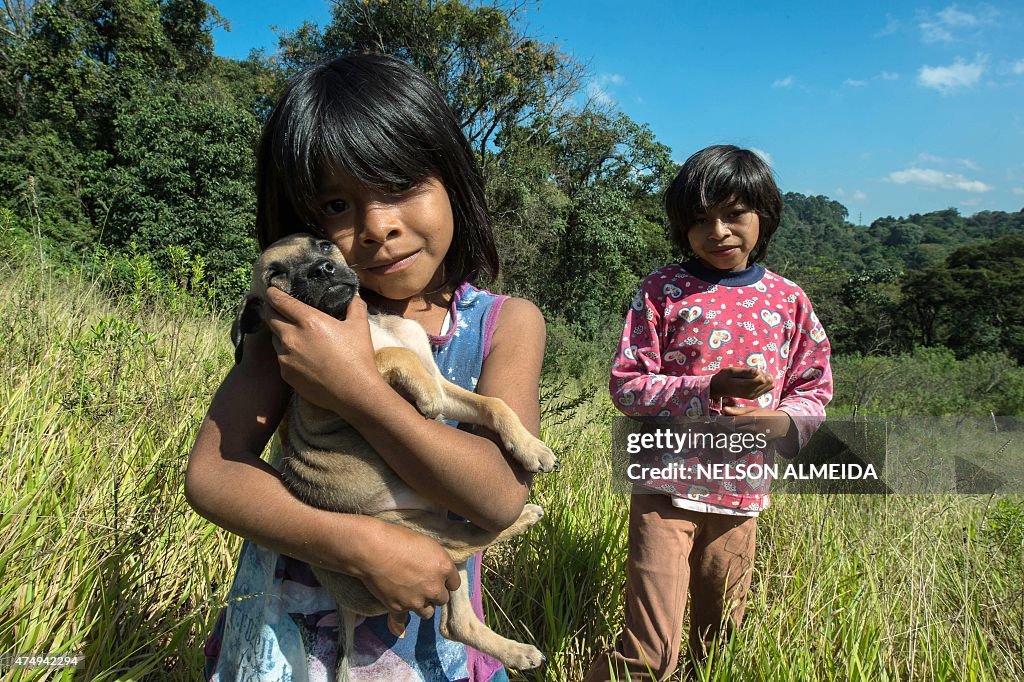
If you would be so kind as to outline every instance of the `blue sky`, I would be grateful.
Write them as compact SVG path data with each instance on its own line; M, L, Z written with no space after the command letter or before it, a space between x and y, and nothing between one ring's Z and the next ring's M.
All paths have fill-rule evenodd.
M659 1L551 0L524 13L524 29L589 65L589 94L619 107L633 119L648 124L678 162L708 144L731 143L758 149L771 161L783 190L827 195L848 207L851 221L867 224L879 216L918 213L954 207L966 215L982 210L1018 211L1024 207L1024 6L1019 3L787 3ZM289 31L306 19L322 24L329 18L327 0L294 0L285 4L260 0L213 0L232 30L215 32L215 51L223 56L244 57L254 46L274 50L278 42L271 25Z

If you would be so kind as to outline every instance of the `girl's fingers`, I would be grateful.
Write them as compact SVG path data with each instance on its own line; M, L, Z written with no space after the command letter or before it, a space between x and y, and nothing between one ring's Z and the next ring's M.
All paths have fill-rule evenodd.
M365 302L357 292L350 303L345 317L346 321L353 320L368 319L368 310Z
M271 337L272 344L276 353L279 357L285 354L285 349L279 338L276 334L272 334Z
M268 287L266 294L266 300L270 304L274 311L291 320L295 320L301 313L304 304L294 298L276 287Z
M276 334L284 325L294 324L293 320L284 316L273 308L268 306L265 314L264 323Z
M453 592L459 588L461 584L461 578L457 569L453 567L446 579L445 586L449 592Z
M409 616L405 610L400 612L388 612L387 625L389 631L395 636L401 639L405 637L405 630Z

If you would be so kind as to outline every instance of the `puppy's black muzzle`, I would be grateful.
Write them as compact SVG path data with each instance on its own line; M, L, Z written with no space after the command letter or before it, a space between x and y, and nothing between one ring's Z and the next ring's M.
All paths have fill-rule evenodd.
M344 319L349 305L358 289L358 280L354 272L345 265L329 259L322 258L313 262L303 271L296 273L292 282L292 296L338 319Z

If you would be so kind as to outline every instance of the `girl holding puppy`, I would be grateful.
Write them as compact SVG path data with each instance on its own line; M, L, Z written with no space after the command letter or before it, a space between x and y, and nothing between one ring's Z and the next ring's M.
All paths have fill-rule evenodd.
M383 56L351 55L301 73L288 86L266 125L258 151L257 231L261 248L292 232L311 232L331 239L358 274L365 303L357 296L340 322L272 288L268 293L270 334L249 337L242 357L216 392L189 459L185 489L190 504L209 520L245 538L229 600L207 645L210 680L326 680L335 666L336 628L334 600L313 579L309 563L359 577L392 613L413 612L401 639L391 632L384 617L366 619L357 629L351 671L353 680L434 679L487 681L508 679L498 662L441 637L434 613L461 580L444 548L422 535L369 517L331 513L304 505L286 489L276 469L259 457L278 426L293 392L344 417L418 494L487 530L502 530L518 517L528 497L529 478L490 438L426 419L384 382L375 368L365 305L417 321L429 334L436 361L447 379L470 390L503 399L535 435L539 430L538 385L545 341L544 318L531 302L492 295L470 283L497 273L498 260L475 158L437 86L404 62ZM478 556L469 565L473 606L481 614Z
M828 341L805 293L794 283L759 266L781 217L782 199L769 167L753 152L725 145L706 148L688 158L665 194L672 243L690 258L658 269L644 280L626 318L620 346L612 365L610 387L613 402L624 414L636 417L732 416L737 429L761 433L784 454L792 454L812 436L832 395ZM681 481L647 480L636 486L630 504L625 625L614 650L596 658L586 677L587 681L666 679L676 669L688 589L690 598L690 654L699 662L715 639L741 623L753 564L757 516L769 503L764 481ZM744 454L746 465L759 463L761 451ZM689 468L699 462L685 459L673 463Z

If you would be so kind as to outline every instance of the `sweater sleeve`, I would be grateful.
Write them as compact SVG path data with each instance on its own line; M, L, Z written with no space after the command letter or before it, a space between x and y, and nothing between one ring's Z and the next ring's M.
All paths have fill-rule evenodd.
M665 306L665 295L657 283L655 275L651 275L643 283L627 313L624 328L612 366L609 386L612 400L616 407L627 416L683 416L694 417L708 414L711 376L691 376L669 375L663 373L663 354L671 349L663 347L666 337L663 332L667 324L663 317Z
M833 394L832 372L830 366L830 342L805 293L800 291L796 302L795 333L790 343L788 366L778 409L790 415L796 428L798 448L803 448L825 420L825 406L831 401ZM785 451L783 455L796 455Z

